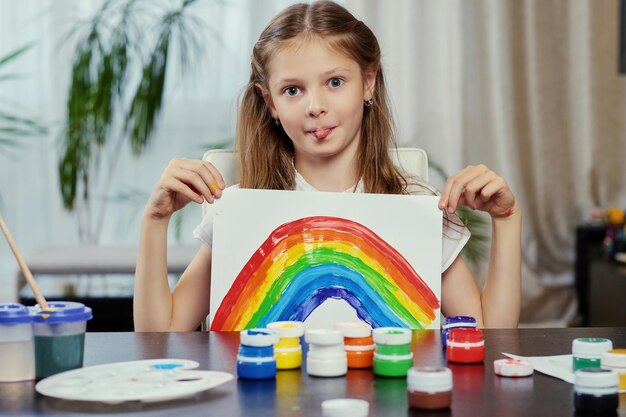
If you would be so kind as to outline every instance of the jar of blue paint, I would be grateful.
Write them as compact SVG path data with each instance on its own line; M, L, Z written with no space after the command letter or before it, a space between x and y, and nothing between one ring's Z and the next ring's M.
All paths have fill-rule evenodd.
M249 379L267 379L276 377L277 368L276 359L274 352L274 346L279 340L277 333L268 329L249 329L240 332L240 344L237 359L237 373L240 378Z
M609 414L614 415L619 405L619 396L618 389L619 377L616 371L607 369L593 368L586 368L575 371L574 400L574 405L576 410L581 413L598 415L599 414Z
M449 334L450 330L456 328L477 328L477 323L475 318L470 316L450 316L445 318L444 324L442 325L441 342L443 348L446 348Z
M82 367L83 363L86 326L86 322L92 318L92 309L79 302L53 301L48 303L49 310L42 310L37 304L31 311L34 317L34 334L36 377L40 379L58 373Z

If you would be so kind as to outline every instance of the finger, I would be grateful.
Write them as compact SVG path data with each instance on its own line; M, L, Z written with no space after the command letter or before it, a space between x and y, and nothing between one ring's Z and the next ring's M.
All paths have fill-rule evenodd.
M220 198L222 194L222 189L219 184L219 182L215 177L214 173L210 170L208 166L201 164L198 169L198 173L206 184L208 185L209 189L216 198Z
M489 170L476 177L466 184L465 189L465 196L467 201L467 205L473 209L477 209L478 206L481 201L485 201L483 192L484 188L490 184L498 178L496 174Z
M470 165L459 172L449 177L444 186L441 196L439 206L440 209L447 209L450 202L452 191L455 186L460 180L463 174L471 168Z
M217 168L212 164L206 161L201 161L204 167L206 167L209 171L215 180L215 184L212 185L212 188L219 188L221 192L225 187L225 182L221 174Z
M192 187L197 191L197 193L204 197L207 202L211 203L215 200L212 192L209 186L198 172L192 171L182 168L177 171L176 176L178 178L183 182Z
M481 167L468 166L468 167L458 173L449 179L446 185L447 200L445 206L449 213L453 213L459 205L459 200L463 194L464 195L466 204L468 200L473 201L473 197L469 197L468 191L466 186L477 177L485 170Z
M170 179L164 183L164 188L169 191L172 191L183 196L187 197L190 201L194 201L199 204L202 204L204 201L203 197L186 184L178 180L174 179Z
M206 161L186 159L178 160L179 166L191 171L199 173L204 178L207 180L207 184L211 190L213 194L217 197L221 196L221 192L225 187L225 183L221 174L214 165ZM209 176L205 175L208 170Z
M486 202L494 198L494 196L500 197L505 195L508 191L513 201L513 196L508 187L505 181L501 177L497 177L497 179L491 182L484 187L481 191L481 199Z

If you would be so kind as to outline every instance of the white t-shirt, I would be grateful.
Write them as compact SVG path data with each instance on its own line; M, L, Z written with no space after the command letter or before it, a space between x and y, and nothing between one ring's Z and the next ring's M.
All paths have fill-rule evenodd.
M442 241L442 272L446 270L456 258L469 239L470 235L470 231L464 226L456 214L448 215L448 225L444 221ZM201 222L194 230L193 235L202 242L210 249L212 246L214 211L209 208L206 212ZM409 188L410 195L434 195L439 193L435 189L427 185L424 185L429 188L411 184ZM304 179L300 173L296 171L295 184L295 191L318 191ZM364 188L360 181L356 187L351 187L343 192L351 192L364 193ZM234 185L228 188L238 188L238 185Z

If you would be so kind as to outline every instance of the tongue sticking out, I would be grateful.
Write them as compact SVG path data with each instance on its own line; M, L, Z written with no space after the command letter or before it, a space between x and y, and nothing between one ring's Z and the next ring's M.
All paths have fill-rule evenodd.
M331 133L332 129L330 128L325 128L327 129L322 129L314 131L311 133L318 139L323 139L329 135Z

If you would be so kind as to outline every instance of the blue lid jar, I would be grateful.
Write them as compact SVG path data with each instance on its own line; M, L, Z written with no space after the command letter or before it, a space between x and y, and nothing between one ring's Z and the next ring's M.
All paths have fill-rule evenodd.
M21 304L15 303L0 303L0 325L8 325L23 324L32 323L34 319L30 314L27 307Z
M54 301L48 303L49 310L42 310L39 304L35 306L32 311L35 323L57 324L83 322L92 319L92 309L81 303L76 302Z
M277 367L276 358L274 352L274 346L279 340L278 335L275 331L267 329L249 329L240 332L240 344L237 359L237 373L240 378L249 379L265 379L276 377Z
M442 326L442 332L441 337L442 347L446 348L449 331L454 328L477 328L477 323L475 318L470 316L450 316L445 318L444 324Z

